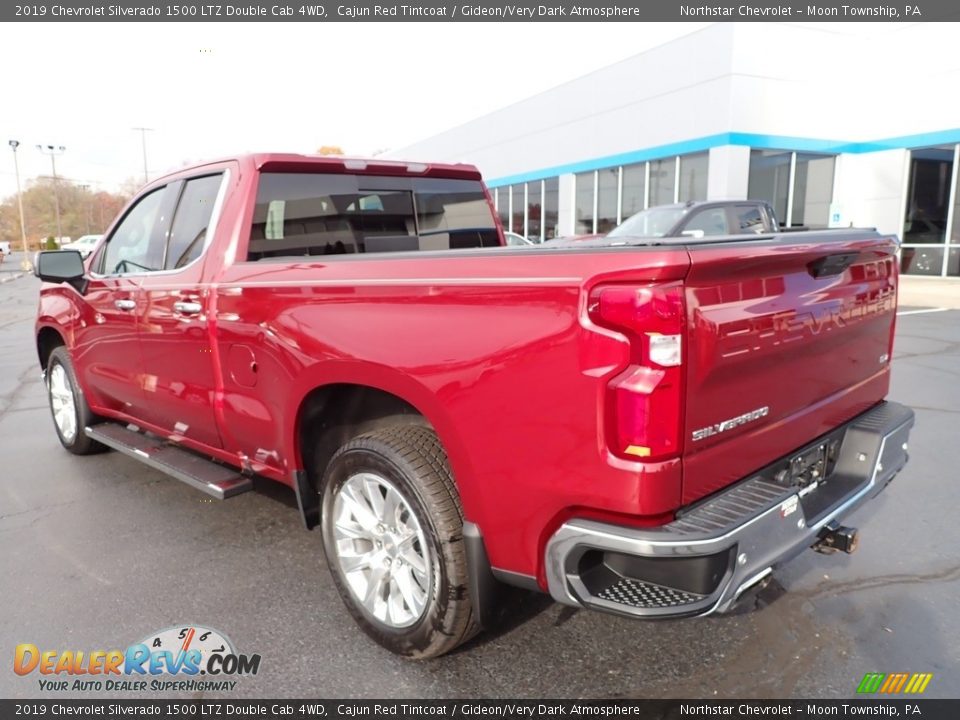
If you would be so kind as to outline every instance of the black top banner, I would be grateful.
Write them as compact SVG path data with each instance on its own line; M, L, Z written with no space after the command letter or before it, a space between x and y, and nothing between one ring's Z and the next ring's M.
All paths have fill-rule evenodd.
M170 2L90 0L39 1L4 5L0 9L0 20L19 22L95 22L109 21L220 22L270 21L275 22L388 22L409 21L502 22L709 21L824 21L923 22L960 19L960 10L955 0L914 0L910 2L810 2L772 1L728 2L685 0L588 0L581 2L503 2L484 0L461 2L429 0L417 2L355 2L350 4L326 1L314 2Z

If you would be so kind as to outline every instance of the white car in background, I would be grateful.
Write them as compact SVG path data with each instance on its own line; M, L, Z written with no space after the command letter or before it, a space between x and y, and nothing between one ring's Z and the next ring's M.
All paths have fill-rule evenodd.
M94 235L86 235L82 236L75 241L62 245L60 250L74 250L79 251L82 257L86 259L95 248L97 244L103 236L99 234Z
M522 235L508 231L504 231L505 242L507 246L531 246L537 244L536 242Z

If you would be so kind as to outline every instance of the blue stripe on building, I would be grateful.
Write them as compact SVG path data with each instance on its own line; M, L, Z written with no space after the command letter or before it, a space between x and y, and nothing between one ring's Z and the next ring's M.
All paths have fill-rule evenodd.
M960 128L897 137L867 142L856 142L737 132L723 133L622 153L555 166L524 173L487 180L488 187L494 188L534 181L571 173L577 173L704 151L724 145L746 146L756 149L778 149L788 151L839 154L859 154L894 149L915 148L960 143Z

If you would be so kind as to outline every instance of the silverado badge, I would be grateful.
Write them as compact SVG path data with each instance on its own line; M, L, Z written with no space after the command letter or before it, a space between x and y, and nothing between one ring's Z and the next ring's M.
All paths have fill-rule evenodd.
M735 417L692 432L692 440L695 442L706 438L735 428L760 419L768 415L769 410L769 406L759 408Z

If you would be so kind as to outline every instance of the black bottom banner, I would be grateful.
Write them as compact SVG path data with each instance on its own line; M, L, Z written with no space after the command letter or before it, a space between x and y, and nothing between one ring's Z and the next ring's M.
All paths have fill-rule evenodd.
M379 720L427 717L468 718L533 718L562 717L661 719L720 717L744 718L786 716L798 718L843 717L902 717L932 720L960 718L960 700L906 699L905 698L867 700L740 700L713 701L691 700L443 700L229 700L96 700L82 699L0 700L0 718L125 717L186 718L257 718L265 720L299 718L346 718L363 717Z

